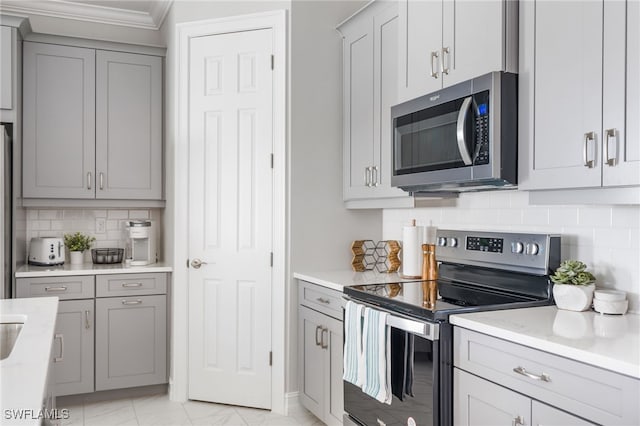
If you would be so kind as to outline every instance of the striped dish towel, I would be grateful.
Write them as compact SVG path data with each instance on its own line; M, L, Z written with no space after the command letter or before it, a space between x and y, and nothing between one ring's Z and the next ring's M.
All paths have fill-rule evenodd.
M345 322L344 326L345 330L343 379L357 386L362 386L362 382L364 378L364 366L362 354L362 314L364 306L348 300L345 307Z
M363 341L363 356L365 367L365 372L366 378L362 386L362 391L382 403L391 404L392 397L390 379L390 331L386 323L389 314L365 307L364 312Z

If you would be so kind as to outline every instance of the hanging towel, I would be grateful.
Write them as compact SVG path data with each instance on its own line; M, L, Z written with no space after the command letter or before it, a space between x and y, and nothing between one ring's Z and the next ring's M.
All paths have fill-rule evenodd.
M404 396L409 396L414 397L413 390L414 368L414 362L415 344L414 335L408 332L406 342L406 351L407 355L406 360L407 361L405 373L405 383L403 392Z
M405 395L408 361L407 363L408 354L407 350L408 340L408 332L395 328L391 328L391 384L392 394L402 402L404 399Z
M365 373L363 364L362 347L362 317L364 306L348 300L345 307L345 322L344 326L345 330L344 343L344 368L343 379L355 385L360 386Z
M391 404L392 396L390 386L391 373L390 364L390 337L389 328L386 324L388 314L384 312L379 311L365 307L364 312L363 341L363 356L365 365L366 375L362 388L363 392L383 403Z

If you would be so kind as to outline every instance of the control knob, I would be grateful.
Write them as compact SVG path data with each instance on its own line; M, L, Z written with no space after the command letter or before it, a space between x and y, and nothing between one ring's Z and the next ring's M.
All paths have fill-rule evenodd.
M524 246L522 242L512 242L511 247L512 245L512 253L520 254L523 253L524 249Z
M458 239L454 237L448 239L448 246L453 247L457 247L458 245Z
M445 237L438 237L437 242L438 246L446 246L447 244L447 238Z
M539 248L538 244L534 243L528 243L526 246L526 254L533 255L537 255L539 252Z

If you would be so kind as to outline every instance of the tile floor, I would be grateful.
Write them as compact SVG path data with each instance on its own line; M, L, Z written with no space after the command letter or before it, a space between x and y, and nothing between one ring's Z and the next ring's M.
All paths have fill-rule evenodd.
M102 401L74 400L70 398L59 398L57 409L69 409L69 418L61 421L62 426L79 425L92 426L141 425L216 425L249 426L265 425L278 426L319 426L324 424L303 407L293 407L289 416L282 416L263 410L193 401L182 403L170 401L167 394L155 395Z

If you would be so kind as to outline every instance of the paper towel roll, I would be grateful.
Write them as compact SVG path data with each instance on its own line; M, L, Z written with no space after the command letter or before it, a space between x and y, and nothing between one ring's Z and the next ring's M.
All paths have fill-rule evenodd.
M402 276L406 278L421 278L421 268L422 252L421 247L423 236L423 227L419 226L405 226L403 229L402 264Z

